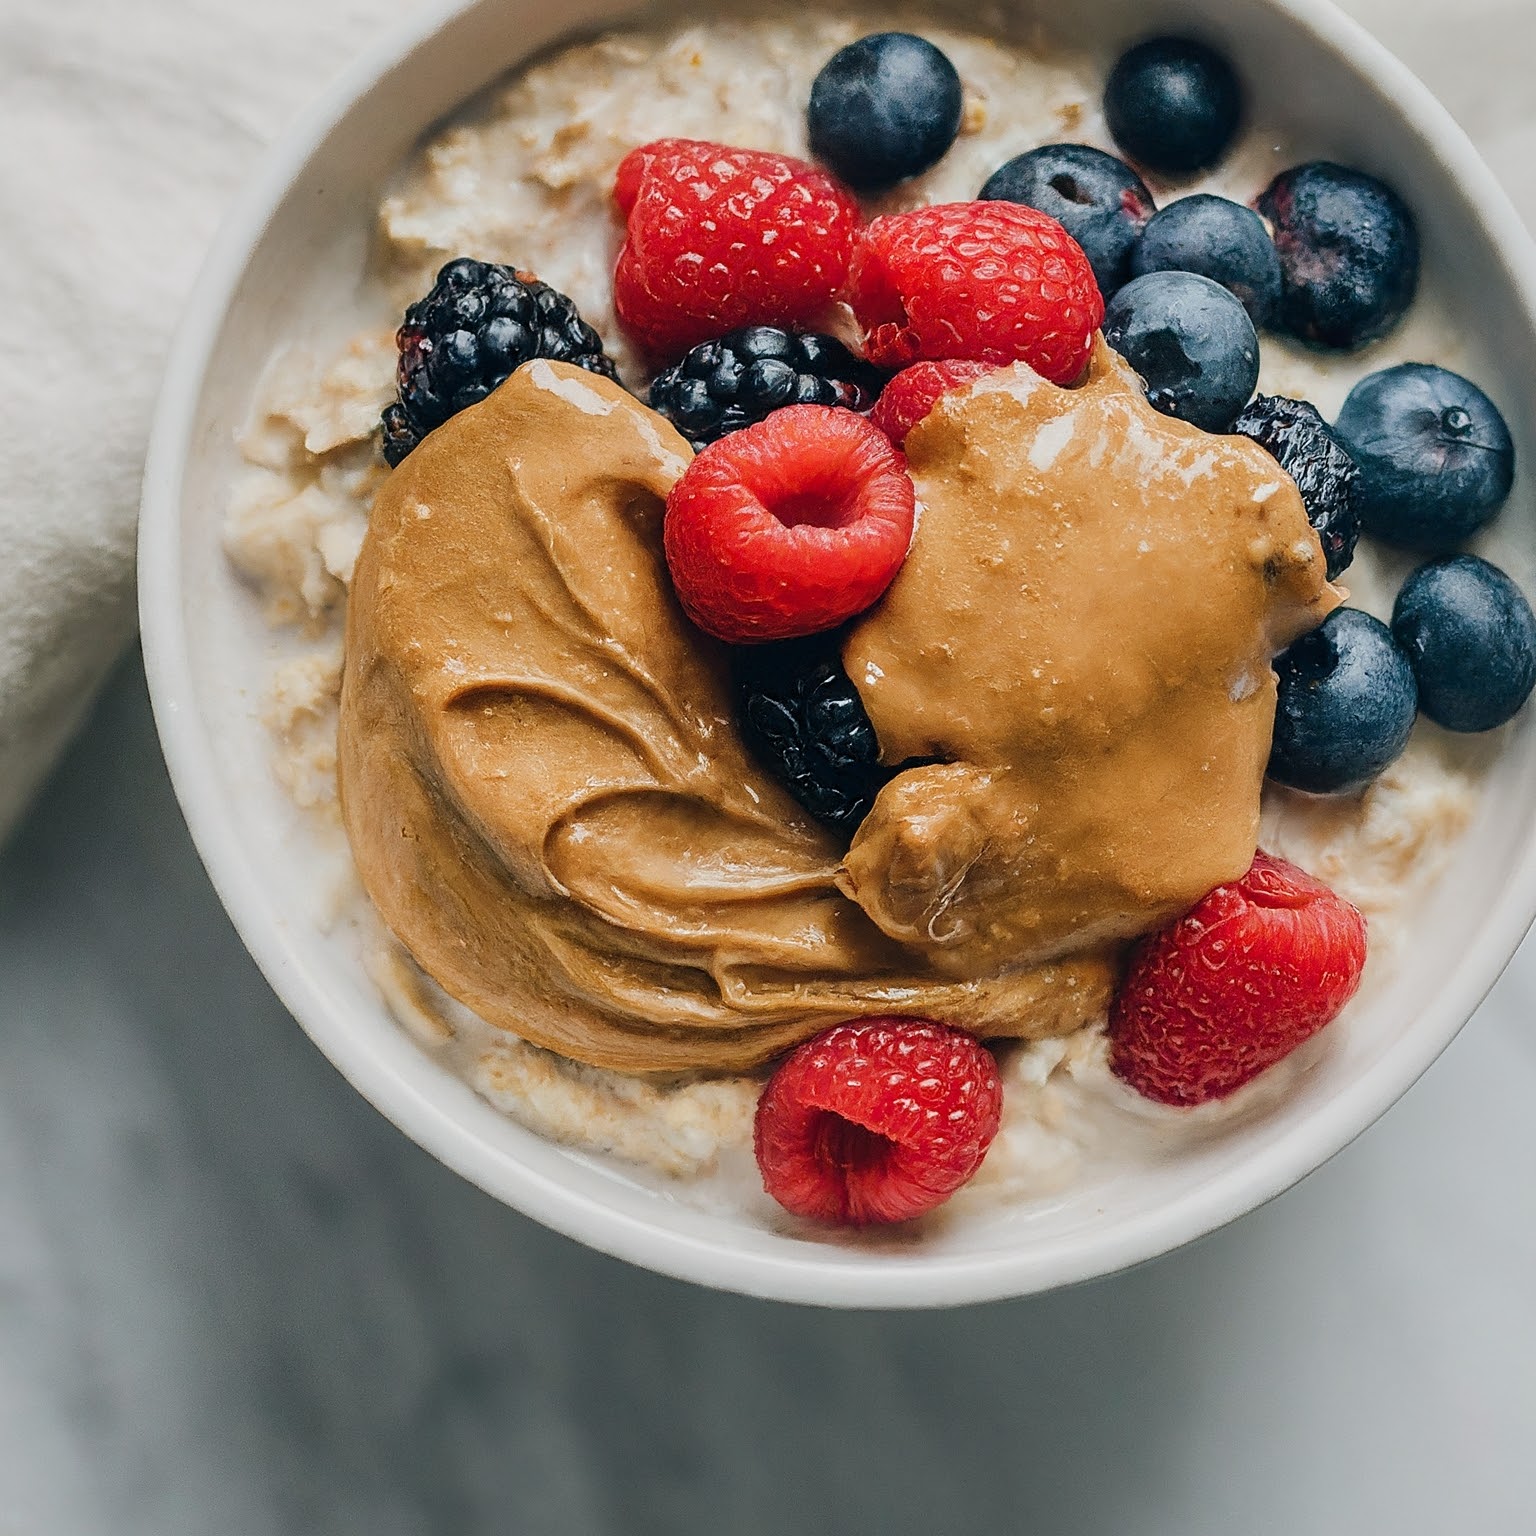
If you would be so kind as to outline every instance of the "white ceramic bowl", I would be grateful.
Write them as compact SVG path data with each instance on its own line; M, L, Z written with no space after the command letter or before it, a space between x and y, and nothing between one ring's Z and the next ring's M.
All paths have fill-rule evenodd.
M669 1274L759 1295L830 1305L932 1306L1029 1293L1115 1271L1185 1243L1271 1198L1334 1154L1397 1099L1457 1033L1510 958L1536 911L1536 729L1517 729L1490 775L1482 812L1421 916L1395 974L1351 1019L1345 1036L1278 1108L1193 1151L1026 1210L966 1217L919 1245L806 1240L684 1204L621 1166L561 1149L502 1116L420 1050L390 1018L352 948L324 930L317 910L307 833L271 777L270 744L255 707L276 648L220 550L222 512L236 464L232 438L273 340L307 323L332 330L355 287L381 186L425 130L484 84L560 34L645 11L622 0L575 0L569 9L516 0L424 5L413 26L363 58L276 146L225 224L194 293L169 367L146 472L139 560L144 651L165 753L194 838L235 924L274 988L324 1052L364 1095L418 1143L501 1200L590 1245ZM1073 7L1019 0L1011 14L1054 22L1068 9L1073 39L1113 48L1153 29L1193 26L1227 46L1253 87L1255 117L1396 183L1422 219L1427 260L1490 344L1493 392L1509 407L1520 450L1531 463L1531 380L1536 378L1536 253L1503 194L1451 118L1398 62L1324 0L1081 0ZM1511 513L1521 538L1536 534L1524 486Z

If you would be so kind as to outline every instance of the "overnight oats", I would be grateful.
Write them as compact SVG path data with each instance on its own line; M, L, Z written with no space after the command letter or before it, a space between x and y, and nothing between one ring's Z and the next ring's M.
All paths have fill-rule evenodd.
M279 779L337 846L339 917L364 937L371 974L401 1023L496 1106L546 1136L665 1174L676 1197L850 1226L920 1219L952 1200L1026 1203L1130 1160L1169 1155L1281 1100L1348 1022L1350 999L1376 983L1477 803L1481 779L1536 679L1536 624L1495 521L1514 484L1510 433L1421 266L1414 212L1385 183L1257 130L1230 64L1199 41L1155 37L1108 62L919 23L770 15L616 34L553 53L483 99L406 166L384 202L354 336L335 350L290 337L257 385L225 534L229 556L296 647L274 672L267 709Z

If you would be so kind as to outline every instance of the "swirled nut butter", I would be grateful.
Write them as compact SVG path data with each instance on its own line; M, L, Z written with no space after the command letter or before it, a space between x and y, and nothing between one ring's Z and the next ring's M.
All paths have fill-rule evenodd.
M1339 601L1295 486L1264 450L1243 438L1213 436L1152 410L1130 369L1100 341L1083 386L1060 390L1020 365L946 397L905 443L923 515L908 559L881 603L855 627L843 656L889 761L939 760L899 776L884 790L854 840L839 884L887 934L950 974L971 975L1133 936L1158 926L1249 868L1257 845L1261 790L1276 710L1271 656L1320 622Z
M1260 448L1210 436L1153 413L1132 377L1101 348L1084 387L1061 391L1019 367L945 399L907 443L922 510L909 560L886 597L851 631L844 654L890 762L931 759L891 780L846 854L751 759L734 730L725 649L690 627L673 598L660 543L664 499L691 455L671 426L616 385L566 365L537 361L423 440L380 490L350 591L339 766L344 817L365 887L387 923L428 974L487 1021L579 1061L637 1072L732 1071L760 1064L836 1020L885 1012L937 1017L986 1037L1065 1035L1102 1011L1127 941L1249 865L1275 705L1270 654L1321 619L1337 599L1294 486Z
M1114 951L1100 947L1059 961L957 977L885 934L837 885L841 849L748 757L733 728L725 649L691 628L674 601L660 544L664 498L691 455L672 427L616 385L563 364L528 363L490 397L433 432L390 477L377 497L351 589L339 745L343 813L364 885L384 919L428 974L487 1021L580 1061L637 1071L734 1070L761 1063L837 1019L890 1012L937 1016L986 1036L1066 1034L1101 1011L1114 977Z

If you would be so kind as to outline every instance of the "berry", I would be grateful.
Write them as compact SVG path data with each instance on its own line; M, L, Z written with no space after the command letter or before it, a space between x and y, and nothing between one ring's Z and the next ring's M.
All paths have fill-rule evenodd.
M926 361L911 365L889 381L869 417L870 421L890 438L895 447L902 447L911 429L929 414L944 393L970 384L996 370L993 364L960 360L944 362Z
M1480 732L1499 726L1515 716L1536 685L1536 616L1518 586L1500 569L1475 556L1461 555L1420 566L1402 586L1393 612L1392 633L1407 658L1417 680L1419 709L1433 721L1453 731Z
M1106 152L1081 144L1052 144L1033 149L1006 162L984 184L978 196L983 200L1003 200L1029 206L1057 220L1085 251L1103 297L1108 298L1131 277L1131 260L1138 238L1157 208L1152 195L1134 169Z
M1209 168L1222 158L1234 138L1243 113L1242 89L1228 59L1203 43L1186 38L1160 37L1146 40L1127 51L1114 66L1105 88L1104 109L1109 129L1119 147L1133 160L1161 174L1179 176Z
M537 358L564 361L614 379L615 371L596 332L582 320L570 298L510 267L460 257L441 267L431 292L408 308L398 334L397 401L383 412L384 452L389 464L398 465L427 433L486 396L522 364Z
M849 280L852 307L868 333L865 354L880 367L898 368L921 359L969 359L1004 365L1021 359L1054 384L1074 383L1086 366L1104 305L1084 251L1053 218L1007 201L934 205L876 219L863 231L855 247Z
M839 405L858 412L867 409L880 391L881 375L832 337L815 333L798 334L761 325L736 331L691 349L680 362L657 376L650 386L650 405L673 422L697 450L790 404Z
M878 741L859 694L840 663L840 642L826 635L740 648L732 659L737 719L746 745L806 810L821 822L851 834L868 813L878 793L895 771L881 767Z
M1216 888L1182 919L1139 944L1110 1012L1111 1064L1115 1073L1145 1097L1176 1106L1192 1106L1226 1096L1271 1067L1333 1020L1357 990L1366 956L1366 925L1356 908L1297 867L1260 851L1242 880Z
M1186 271L1206 277L1224 286L1242 302L1256 328L1268 326L1278 310L1282 284L1280 260L1266 227L1254 211L1222 197L1203 194L1180 199L1161 210L1151 219L1133 253L1131 268L1136 277L1159 271Z
M1417 712L1417 690L1411 666L1386 626L1366 612L1346 607L1335 610L1318 628L1298 639L1274 661L1279 691L1268 776L1276 782L1320 795L1362 788L1397 758L1407 743Z
M1259 373L1259 347L1254 327L1241 303L1223 287L1205 277L1183 272L1160 272L1137 278L1120 290L1107 308L1103 330L1105 341L1126 359L1146 383L1149 402L1159 411L1211 432L1225 432L1253 393Z
M810 330L843 287L860 214L852 195L819 168L783 155L725 147L697 140L663 139L634 150L618 167L613 195L628 224L613 279L618 320L646 353L660 359L676 358L695 345L740 327L764 325Z
M879 430L849 410L797 404L703 449L670 491L664 521L664 546L675 589L687 615L704 631L730 642L756 642L791 638L833 628L872 605L891 582L906 556L914 525L915 494L902 457Z
M1409 548L1441 553L1462 542L1494 517L1510 494L1514 475L1514 446L1508 427L1496 406L1479 388L1458 375L1433 365L1407 363L1375 373L1360 381L1348 395L1335 428L1361 469L1361 520L1369 533Z
M962 108L962 84L953 64L941 50L922 38L902 31L869 35L839 50L818 74L811 91L808 112L809 141L812 152L848 184L863 191L883 190L932 166L944 156L958 135Z
M1414 215L1391 188L1371 176L1328 162L1312 162L1280 174L1260 196L1256 206L1271 226L1282 269L1282 294L1278 322L1281 329L1316 346L1352 349L1385 335L1406 311L1416 292L1419 274L1419 243Z
M1258 443L1273 456L1298 487L1309 521L1317 532L1325 555L1328 579L1335 579L1351 564L1359 535L1358 466L1311 403L1282 397L1258 395L1238 416L1231 430Z
M940 1206L976 1172L1000 1125L1003 1091L993 1057L979 1042L962 1032L924 1020L878 1018L831 1027L801 1045L777 1068L760 1097L754 1124L754 1149L766 1191L791 1213L819 1221L853 1225L896 1222L914 1218Z

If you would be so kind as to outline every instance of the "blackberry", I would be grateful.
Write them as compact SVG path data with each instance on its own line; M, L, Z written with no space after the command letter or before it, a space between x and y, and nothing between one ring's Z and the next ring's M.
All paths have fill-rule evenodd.
M508 266L459 257L441 267L431 292L408 308L398 334L397 401L383 412L383 451L390 465L399 464L430 431L485 397L521 365L538 357L567 362L612 379L617 375L596 332L582 320L570 298Z
M1239 415L1231 429L1264 447L1297 484L1309 521L1318 533L1325 555L1329 580L1334 579L1351 564L1360 531L1360 470L1353 457L1309 402L1259 394Z
M896 772L880 765L878 741L857 691L841 665L837 637L825 635L742 648L735 653L733 668L738 723L747 746L815 819L851 835L869 811L879 790Z
M670 420L697 449L767 417L774 410L793 404L841 406L857 411L867 409L879 394L884 375L832 337L816 333L792 333L769 326L744 328L694 347L676 364L656 377L650 388L650 405Z

